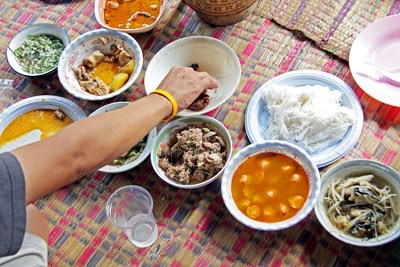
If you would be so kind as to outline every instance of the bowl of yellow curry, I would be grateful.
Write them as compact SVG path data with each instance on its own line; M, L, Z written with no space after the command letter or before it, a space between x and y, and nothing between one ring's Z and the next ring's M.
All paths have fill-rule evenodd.
M65 127L73 122L86 117L84 111L76 104L68 99L56 96L45 95L28 98L20 101L6 108L0 115L0 153L12 150L24 145L44 139L55 134Z
M104 28L129 33L142 33L147 32L153 29L161 18L165 5L165 1L163 0L120 1L116 0L95 0L95 16L98 23Z
M227 165L222 180L221 187L222 195L225 205L229 211L238 221L247 226L258 230L269 231L281 230L294 225L303 219L309 214L316 202L320 191L320 176L316 165L305 151L297 146L283 141L261 141L249 145L238 152Z
M58 75L61 83L66 90L71 94L76 97L87 100L96 101L107 99L120 94L133 85L140 73L143 63L143 57L141 49L139 45L133 37L126 33L103 29L88 32L80 36L71 42L66 48L61 55L58 67Z

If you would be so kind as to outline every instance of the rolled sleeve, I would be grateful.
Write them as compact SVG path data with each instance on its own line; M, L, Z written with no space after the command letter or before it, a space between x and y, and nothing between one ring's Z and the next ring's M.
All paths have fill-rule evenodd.
M25 193L25 178L21 166L15 156L10 153L0 154L0 231L0 257L15 254L20 249L23 239L26 226L26 216Z

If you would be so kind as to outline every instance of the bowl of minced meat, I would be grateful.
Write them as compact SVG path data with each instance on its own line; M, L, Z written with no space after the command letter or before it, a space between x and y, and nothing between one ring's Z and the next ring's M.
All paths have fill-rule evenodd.
M223 171L231 156L232 150L232 142L229 132L223 124L214 118L206 116L196 116L192 117L185 117L172 121L162 128L157 137L153 148L151 152L151 161L153 168L159 177L169 184L179 188L189 189L198 188L209 184L217 179Z

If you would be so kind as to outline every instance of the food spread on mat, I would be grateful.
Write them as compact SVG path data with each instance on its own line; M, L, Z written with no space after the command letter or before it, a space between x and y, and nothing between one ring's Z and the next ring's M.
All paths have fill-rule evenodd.
M203 92L187 107L188 110L195 111L199 111L204 109L210 102L210 97L207 93ZM201 71L199 65L197 64L192 64L190 67L194 69L195 71L199 72Z
M161 1L159 0L134 0L130 1L126 0L103 0L104 8L104 22L109 26L114 28L127 29L133 29L145 27L154 23L159 15L160 11Z
M191 126L175 131L169 143L162 143L157 153L159 158L159 165L168 177L177 181L183 184L190 184L202 182L214 176L223 168L226 161L226 146L224 141L220 135L206 124L199 126Z
M29 35L26 40L22 43L20 47L12 51L20 67L26 72L33 74L40 74L50 70L57 66L59 59L64 48L63 42L58 38L52 35L44 34L37 35Z
M84 58L82 64L77 67L72 67L82 89L83 90L91 94L98 95L106 95L119 89L127 82L135 67L135 63L130 54L126 51L124 47L118 44L111 44L110 47L111 54L102 53L99 49L94 51ZM101 41L105 46L108 42L108 40L102 36Z
M340 230L355 237L367 240L373 238L377 238L381 235L388 233L396 223L400 215L398 205L396 205L394 198L397 194L393 194L391 188L387 185L380 187L375 182L376 177L370 173L365 175L352 177L345 177L335 180L329 184L327 191L324 197L324 202L327 216L335 227Z
M247 216L252 219L263 222L278 222L286 220L294 216L303 206L309 194L309 182L306 173L299 163L287 156L279 153L265 152L248 158L238 167L233 176L231 189L233 199L240 211Z
M131 162L137 159L143 151L146 145L147 136L145 138L141 140L133 147L128 151L116 159L111 163L111 165L116 166L120 166Z
M297 87L282 85L274 85L263 90L263 95L264 107L269 113L268 137L272 140L284 140L298 145L311 153L315 153L326 148L342 139L355 120L355 116L354 111L341 105L341 92L337 90L331 90L325 86L315 85L311 86L309 85Z
M0 137L0 147L17 138L37 129L41 131L41 139L46 138L55 134L63 128L73 122L71 118L66 115L60 110L40 109L37 110L29 111L18 117L9 124L4 130Z

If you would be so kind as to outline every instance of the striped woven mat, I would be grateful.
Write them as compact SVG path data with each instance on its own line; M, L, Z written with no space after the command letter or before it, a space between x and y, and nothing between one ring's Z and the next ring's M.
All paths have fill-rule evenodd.
M396 0L385 1L367 0L358 1L356 0L300 0L296 1L286 0L260 0L256 14L273 20L288 29L300 31L307 37L315 42L317 46L336 55L341 58L347 60L351 46L354 40L361 31L372 22L389 15L398 14L400 11L400 2Z
M375 248L363 248L347 245L333 238L319 223L313 213L297 225L283 231L269 232L255 231L238 223L229 213L222 202L219 181L199 190L182 190L167 185L152 171L151 162L147 160L132 171L120 174L94 173L40 200L36 204L49 220L51 231L49 239L49 266L281 266L381 266L383 262L388 266L398 266L400 259L400 240ZM42 79L27 79L16 75L11 72L5 58L6 45L15 33L26 25L41 22L53 22L66 28L71 38L99 27L94 18L94 1L34 1L3 2L0 8L0 51L0 78L13 80L13 90L0 90L0 110L26 97L45 94L59 95L70 99L77 103L89 114L102 105L115 101L134 100L144 95L144 73L151 58L166 44L182 37L197 35L211 36L226 42L238 55L242 68L241 81L234 95L220 107L209 114L223 122L228 128L233 139L234 153L249 144L244 127L244 115L247 103L255 91L270 78L292 70L305 69L320 70L334 74L348 83L355 91L363 107L365 118L363 132L355 147L342 159L365 158L381 161L399 170L400 165L399 109L382 104L371 98L358 88L353 80L346 61L352 38L371 21L391 13L399 13L399 4L392 1L327 1L273 1L261 0L255 13L239 23L224 27L212 27L200 20L192 10L180 0L169 1L161 21L151 33L135 36L141 44L144 55L144 70L131 88L116 98L98 103L84 101L74 98L64 91L55 75ZM142 185L154 196L154 212L159 230L159 237L152 247L140 249L133 246L121 232L110 224L105 215L105 203L111 193L120 187L129 184ZM356 30L345 26L355 22L360 27ZM371 6L371 15L361 12ZM298 30L305 30L300 35Z

